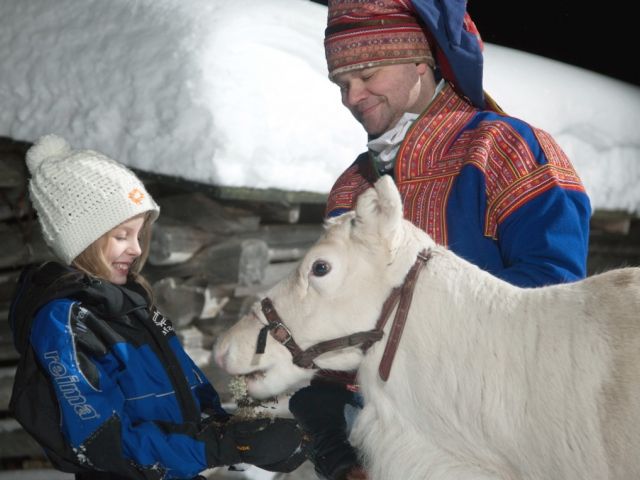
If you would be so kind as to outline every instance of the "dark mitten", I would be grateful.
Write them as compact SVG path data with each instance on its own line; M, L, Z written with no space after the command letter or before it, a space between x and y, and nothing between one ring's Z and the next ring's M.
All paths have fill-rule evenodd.
M315 466L317 472L324 477L334 480L344 478L345 474L353 468L360 465L357 453L348 441L347 427L344 413L345 405L359 406L353 393L340 386L331 386L323 384L319 384L303 388L292 396L289 403L289 408L302 427L311 436L311 444L309 450L309 455Z
M289 472L294 470L306 460L305 438L301 429L295 420L282 418L262 418L250 420L233 420L226 424L225 436L233 438L242 462L255 465L266 470L281 472Z
M296 449L292 455L284 460L272 464L258 465L261 469L273 472L289 473L295 470L309 458L309 436L303 433L302 438L302 442L300 448Z

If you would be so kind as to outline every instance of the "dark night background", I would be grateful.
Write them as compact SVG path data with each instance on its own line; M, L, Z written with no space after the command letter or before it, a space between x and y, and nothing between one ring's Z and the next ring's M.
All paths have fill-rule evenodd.
M632 2L604 2L600 1L586 2L555 0L522 1L514 0L468 0L467 9L478 28L484 41L540 55L594 71L640 86L640 22L631 12ZM311 0L326 5L326 0Z

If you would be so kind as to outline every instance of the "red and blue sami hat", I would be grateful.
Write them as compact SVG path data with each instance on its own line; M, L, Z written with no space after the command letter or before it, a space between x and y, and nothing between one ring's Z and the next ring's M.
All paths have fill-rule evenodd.
M368 1L356 0L329 0L328 20L325 32L325 51L330 79L341 73L381 65L414 62L422 62L434 65L431 49L422 26L412 9L409 0L402 1L394 0Z
M497 108L489 98L485 98L482 85L483 68L482 41L475 25L466 11L466 0L328 0L328 21L325 33L325 51L330 77L343 72L379 65L413 62L425 62L432 66L437 65L442 76L451 83L457 92L478 108Z

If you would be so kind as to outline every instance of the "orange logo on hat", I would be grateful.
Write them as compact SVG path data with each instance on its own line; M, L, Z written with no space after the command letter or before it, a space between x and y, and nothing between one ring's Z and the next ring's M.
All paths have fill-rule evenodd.
M131 201L138 205L140 205L142 202L145 196L143 192L137 188L135 188L129 192L128 197Z

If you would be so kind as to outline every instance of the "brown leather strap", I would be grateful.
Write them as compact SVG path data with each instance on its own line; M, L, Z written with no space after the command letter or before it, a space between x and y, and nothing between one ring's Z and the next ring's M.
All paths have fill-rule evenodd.
M292 355L294 364L302 368L318 368L313 361L318 355L331 351L364 344L372 344L381 339L383 335L382 329L374 329L369 331L359 332L335 339L320 342L303 351L294 340L290 332L279 316L270 298L266 297L261 302L262 311L268 323L261 331L258 338L258 344L255 352L259 354L264 352L264 343L261 339L263 334L269 331L274 338L288 349Z
M421 269L429 259L431 254L424 250L419 253L415 262L406 276L402 286L394 288L384 304L375 326L372 330L359 332L338 338L317 343L303 351L294 340L292 335L278 314L270 298L266 297L261 300L262 311L268 323L260 330L256 352L259 354L264 352L267 331L280 343L286 347L292 355L294 364L302 368L318 368L313 361L318 356L327 352L359 345L364 353L383 336L383 330L395 305L399 303L379 368L380 377L386 382L405 325L412 299L414 288Z
M379 373L382 380L387 382L390 372L391 366L401 338L412 301L414 289L420 272L432 254L423 250L419 253L416 261L405 278L400 295L400 301L396 313L379 367Z
M326 352L363 344L365 342L374 342L379 340L383 337L383 332L374 330L365 332L360 332L327 341L320 342L303 351L294 340L290 332L279 316L271 300L266 296L261 302L262 311L269 324L264 327L262 331L268 330L275 339L289 350L292 355L294 364L302 368L318 368L312 361L318 356ZM255 353L263 353L265 348L260 348L261 344L260 339Z
M371 330L352 334L334 339L320 342L297 354L293 355L293 363L303 368L310 368L313 363L313 359L322 354L327 352L341 349L353 346L358 346L366 342L374 343L382 338L383 332L379 330Z
M266 297L262 299L261 304L262 311L269 324L269 331L274 338L288 349L294 358L298 355L302 353L302 349L298 346L290 332L279 316L270 298Z
M382 309L375 326L374 330L384 331L383 330L396 304L399 300L401 291L401 287L395 287L391 292L385 301L383 305ZM368 341L362 344L362 349L364 353L372 346L375 341Z

